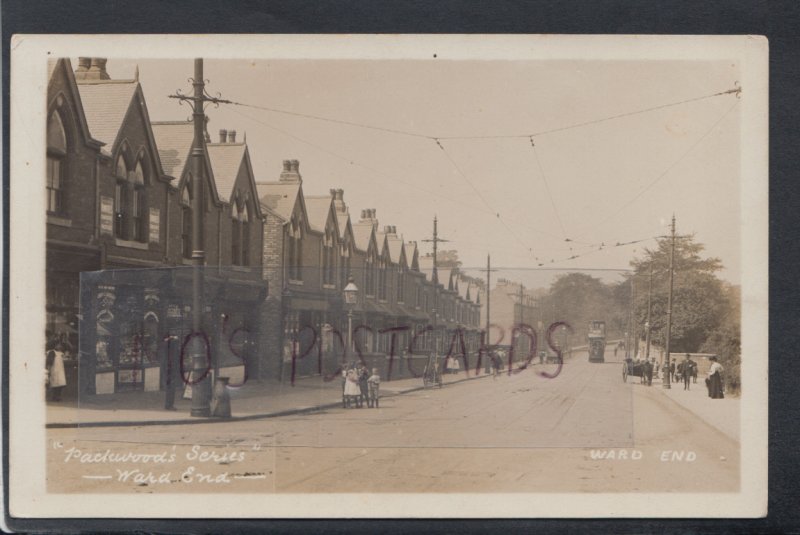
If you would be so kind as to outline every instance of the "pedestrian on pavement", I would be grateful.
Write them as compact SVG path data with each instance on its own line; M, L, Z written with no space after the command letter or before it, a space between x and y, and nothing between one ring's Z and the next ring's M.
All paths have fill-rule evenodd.
M669 367L669 373L673 380L673 382L677 382L676 367L675 361L671 361Z
M342 381L342 394L343 408L347 408L346 386L347 380L348 366L346 363L342 365L341 377Z
M692 361L689 353L685 353L684 361L681 364L681 374L683 379L684 385L684 390L690 390L691 379L694 361Z
M379 394L380 378L377 368L372 368L372 375L368 379L368 406L371 408L378 408L379 400Z
M368 399L368 382L369 374L367 368L362 364L358 371L358 381L361 395L359 399L359 404L357 405L361 408Z
M46 353L46 363L48 371L48 384L50 392L50 401L61 401L62 391L67 384L64 363L63 345L59 342L54 348Z
M361 394L361 390L359 386L357 372L355 368L350 368L346 373L346 377L344 394L345 398L345 406L346 408L358 406Z
M718 361L717 356L711 356L709 359L711 363L706 381L709 397L713 399L720 399L724 398L723 385L723 379L722 375L724 370L722 366Z

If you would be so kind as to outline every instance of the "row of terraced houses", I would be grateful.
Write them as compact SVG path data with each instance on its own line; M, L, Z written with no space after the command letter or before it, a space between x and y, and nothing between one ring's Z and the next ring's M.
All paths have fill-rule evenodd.
M350 211L341 188L319 195L305 194L298 160L285 160L273 179L254 176L249 146L232 130L219 130L219 139L204 135L203 191L192 191L189 158L194 142L192 122L152 121L138 79L109 79L104 58L80 58L75 69L68 58L50 63L47 99L47 341L65 346L71 395L90 395L132 390L157 390L165 387L166 367L180 349L191 327L191 252L193 194L204 196L205 304L205 334L215 368L246 371L247 380L283 379L294 354L296 374L331 373L343 358L342 343L348 332L348 311L342 292L351 275L360 292L352 311L358 347L371 364L385 367L392 340L389 327L409 327L395 334L395 354L402 355L413 341L414 352L423 355L435 348L445 352L461 332L468 351L476 351L480 338L482 285L450 266L434 271L432 256L421 254L416 242L404 240L394 225L379 226L376 208ZM402 358L395 363L395 377L408 373ZM428 327L435 321L442 333L434 337Z

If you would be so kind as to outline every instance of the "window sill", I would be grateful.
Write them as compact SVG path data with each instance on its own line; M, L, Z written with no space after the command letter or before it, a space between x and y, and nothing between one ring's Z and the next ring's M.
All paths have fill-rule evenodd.
M250 268L246 266L245 266L234 265L230 266L231 271L238 272L250 272L251 270Z
M288 279L288 284L296 286L303 286L303 281L301 280Z
M47 215L47 223L68 228L72 226L71 220L56 216L52 215Z
M129 240L123 240L116 237L115 242L116 246L129 248L143 250L149 250L149 244L145 242L141 242Z
M336 289L336 286L332 284L324 284L322 285L323 289L327 289L334 290Z

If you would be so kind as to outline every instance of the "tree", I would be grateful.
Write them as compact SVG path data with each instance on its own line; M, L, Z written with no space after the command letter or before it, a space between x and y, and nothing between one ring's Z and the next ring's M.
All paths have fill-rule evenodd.
M672 327L670 343L671 352L698 352L710 334L719 328L729 308L728 296L716 272L723 267L719 258L705 258L701 256L705 246L696 242L693 235L676 239L674 261L674 285L672 309ZM651 340L656 346L665 347L666 333L671 238L659 239L655 249L645 249L644 257L631 261L634 272L631 276L636 289L635 317L643 339L645 335L643 326L647 316L647 290L651 267L653 275L652 284Z
M550 307L554 310L558 320L567 322L572 326L575 335L584 339L590 320L606 320L610 307L610 294L609 289L601 280L582 273L570 273L557 277L552 284L543 306Z

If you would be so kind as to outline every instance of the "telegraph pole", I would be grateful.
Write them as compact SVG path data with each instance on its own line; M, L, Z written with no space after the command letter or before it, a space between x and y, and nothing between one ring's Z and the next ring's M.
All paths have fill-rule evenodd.
M632 336L633 334L632 340L634 345L633 348L633 358L636 359L638 355L638 346L639 348L637 333L636 302L635 304L635 273L633 273L631 277L631 300Z
M496 271L496 269L492 269L491 266L490 254L487 253L487 266L485 270L481 270L486 273L486 296L485 300L486 304L486 308L485 331L484 346L488 347L490 343L489 337L490 335L490 294L491 272Z
M671 242L669 272L669 288L667 314L667 323L665 347L665 363L666 371L665 378L663 382L663 388L667 389L671 388L670 379L671 381L670 366L670 343L672 320L672 306L673 294L674 272L675 233L675 217L673 213L671 224Z
M434 338L434 354L438 360L439 338L437 327L438 303L438 268L437 247L439 242L448 242L449 240L438 237L438 219L435 215L433 223L433 235L432 239L424 239L423 242L429 242L433 244L433 269L432 273L433 291L433 318L432 318Z
M231 102L206 95L203 71L203 58L194 59L193 96L184 95L179 91L168 97L192 102L193 114L194 138L190 157L191 161L192 252L192 334L188 353L191 364L192 390L191 417L211 417L211 383L209 375L210 348L205 345L206 336L204 328L205 305L204 300L204 277L205 257L203 233L205 202L204 182L205 158L205 116L204 107L206 102L217 104Z
M651 334L650 333L652 327L651 322L651 310L652 288L653 266L652 260L650 264L650 269L648 289L648 304L646 326L646 348L645 359L649 361L650 353Z

